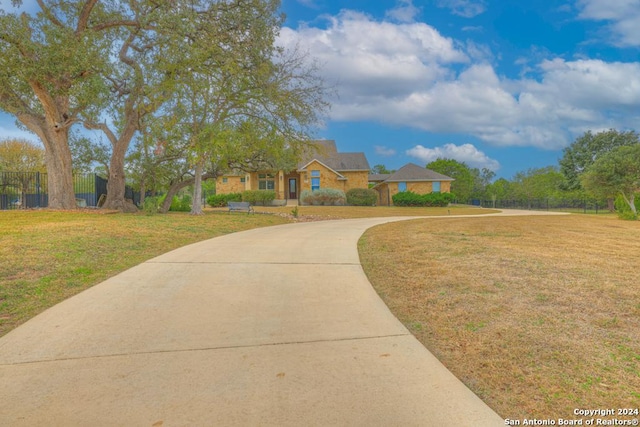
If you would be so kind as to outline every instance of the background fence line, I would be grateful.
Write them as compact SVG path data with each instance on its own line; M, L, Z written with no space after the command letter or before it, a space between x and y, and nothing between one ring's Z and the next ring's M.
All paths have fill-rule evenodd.
M43 208L48 207L47 173L41 172L0 172L0 210ZM79 206L96 207L101 195L107 193L107 180L94 173L73 174L74 191Z

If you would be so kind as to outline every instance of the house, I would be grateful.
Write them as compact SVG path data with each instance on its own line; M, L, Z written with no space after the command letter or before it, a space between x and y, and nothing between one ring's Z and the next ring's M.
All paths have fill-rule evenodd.
M335 141L331 140L313 141L313 145L303 157L294 170L260 171L249 173L229 173L217 178L216 183L216 190L217 194L237 193L249 190L273 190L276 194L276 200L299 200L302 191L324 188L338 189L346 192L353 188L368 188L370 166L363 152L344 153L338 152Z
M378 206L389 206L393 204L392 197L399 192L410 191L419 194L426 194L434 192L451 192L451 183L455 179L417 165L410 163L401 168L393 174L377 174L369 176L369 182L375 185L372 188L378 192Z

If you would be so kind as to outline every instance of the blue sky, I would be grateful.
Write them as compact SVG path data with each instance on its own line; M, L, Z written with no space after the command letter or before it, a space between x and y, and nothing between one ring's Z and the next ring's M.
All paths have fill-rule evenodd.
M519 171L557 164L563 149L585 131L640 129L640 0L548 0L537 2L506 0L283 0L282 9L287 16L286 27L281 33L281 43L288 45L297 42L324 65L324 78L337 86L339 93L320 137L335 139L343 151L365 151L371 165L381 163L396 169L409 161L422 165L439 157L454 158L474 167L488 167L502 177L510 178Z
M557 164L564 148L585 131L640 129L640 0L550 0L530 2L511 0L282 0L282 11L288 16L278 42L284 46L298 45L322 65L322 76L327 83L335 86L339 96L332 100L332 109L316 137L335 139L341 151L364 151L371 165L383 164L394 170L411 161L422 166L438 157L453 158L479 168L487 167L508 180L518 171ZM0 115L0 138L25 135L14 127L12 118ZM0 0L0 5L8 5L10 0Z

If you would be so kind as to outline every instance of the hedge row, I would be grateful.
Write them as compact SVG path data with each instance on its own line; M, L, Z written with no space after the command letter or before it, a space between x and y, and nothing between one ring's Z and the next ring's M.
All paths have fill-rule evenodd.
M238 201L236 202L242 201L242 193L229 193L227 194L217 194L209 196L206 200L208 205L212 207L226 207L229 201L234 201Z
M252 205L260 204L265 206L270 204L276 197L275 191L271 190L254 190L250 191L244 191L242 194L242 201L248 202Z
M378 194L375 190L366 188L355 188L347 191L346 196L346 200L348 205L355 206L375 206L377 202L378 198Z
M263 205L268 205L275 199L276 195L275 191L269 190L256 190L254 191L246 191L239 193L218 194L207 197L207 204L212 207L226 207L229 201L244 201L248 202L252 205L260 204Z
M301 192L300 200L303 205L311 205L318 206L316 205L333 206L343 206L346 202L346 196L343 191L329 188L324 188L313 191L305 190Z
M455 196L451 193L441 193L419 194L408 191L395 194L392 198L394 206L413 207L445 207L455 199Z

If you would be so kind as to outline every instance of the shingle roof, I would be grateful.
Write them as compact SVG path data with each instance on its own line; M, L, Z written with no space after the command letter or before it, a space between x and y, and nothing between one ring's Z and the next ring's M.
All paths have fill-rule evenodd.
M454 179L450 177L425 168L412 163L408 163L397 171L389 176L385 181L386 182L420 181L454 181Z
M369 174L368 182L382 182L388 179L391 175L392 174Z
M319 161L337 172L341 171L368 170L371 168L363 152L339 153L337 150L335 141L331 140L312 141L317 148L310 150L312 151L303 157L303 161L298 164L298 169L302 169L310 162L315 159Z

